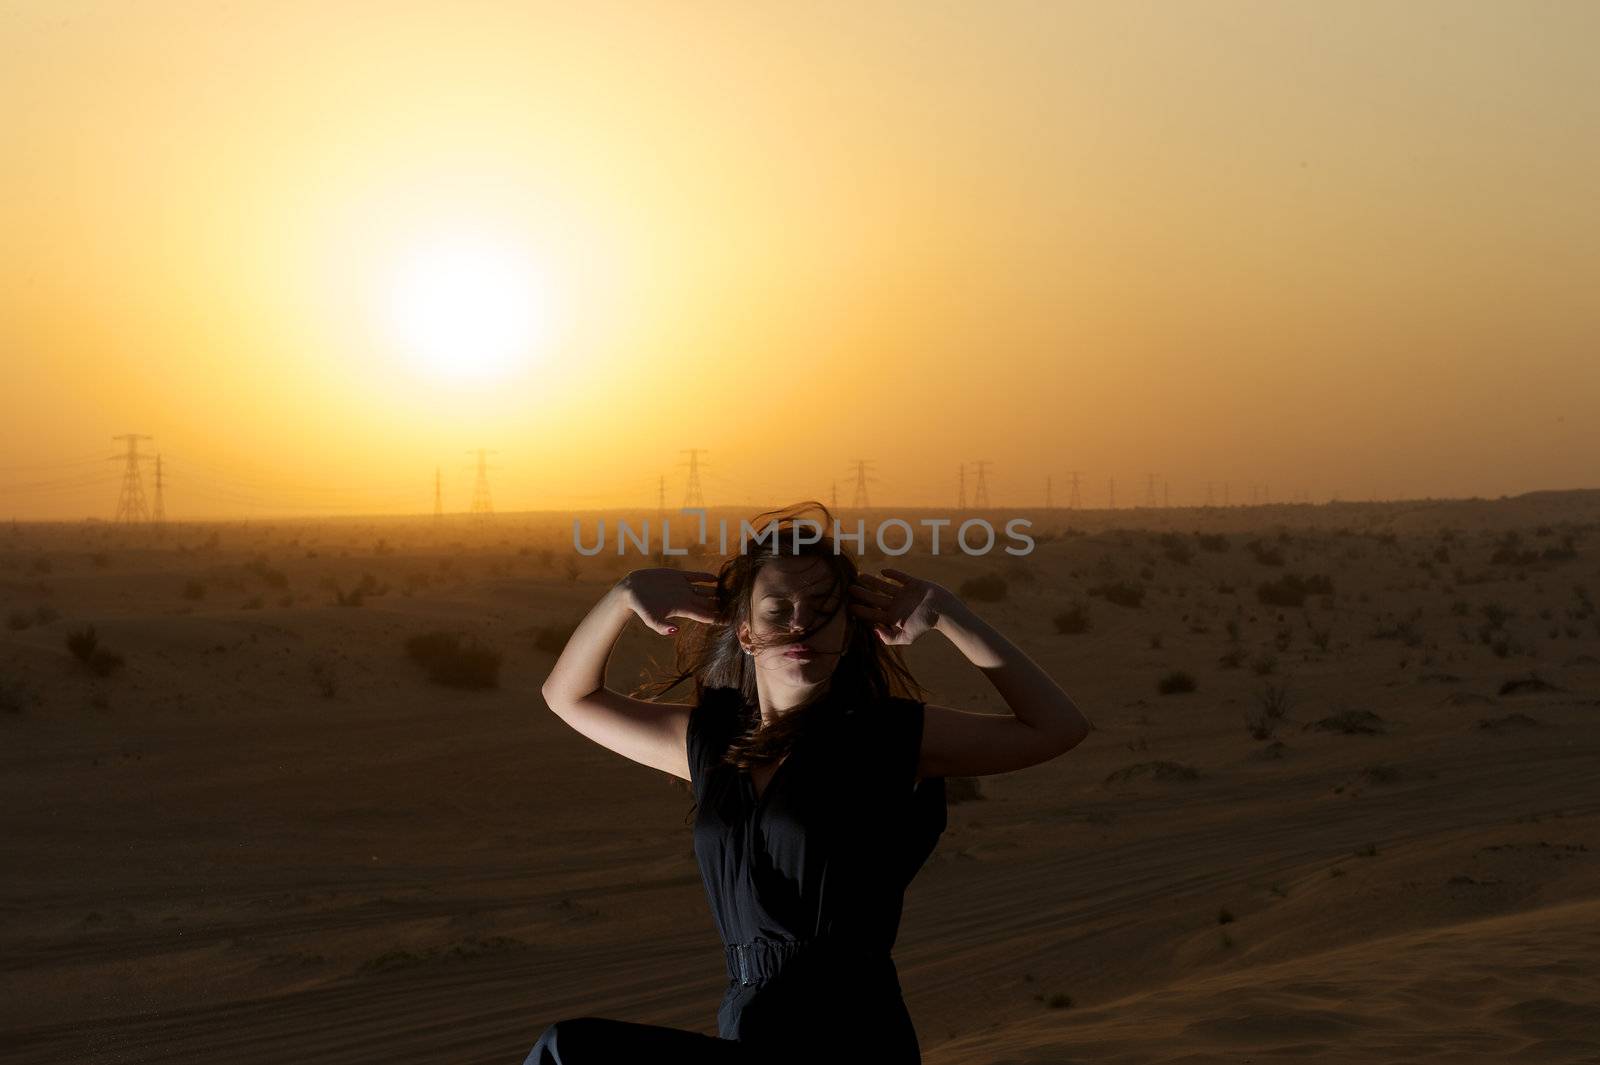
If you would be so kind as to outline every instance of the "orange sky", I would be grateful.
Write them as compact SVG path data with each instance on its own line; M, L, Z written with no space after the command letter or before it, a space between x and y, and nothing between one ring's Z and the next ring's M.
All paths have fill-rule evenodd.
M168 518L432 511L434 468L442 467L446 510L469 507L474 448L489 448L496 509L653 505L664 474L669 507L683 502L686 448L705 448L708 504L852 500L853 460L872 460L874 505L954 506L960 464L984 460L995 506L1062 504L1074 469L1085 506L1140 504L1151 472L1174 506L1268 489L1271 499L1486 495L1598 484L1600 327L1590 293L1600 272L1599 4L665 3L89 3L1 0L0 353L0 519L112 518L121 476L119 433L162 455ZM526 293L498 376L472 376L446 303L429 354L401 324L458 289L473 323L495 318L494 292ZM421 264L405 299L393 300L404 263ZM418 249L498 248L486 261Z

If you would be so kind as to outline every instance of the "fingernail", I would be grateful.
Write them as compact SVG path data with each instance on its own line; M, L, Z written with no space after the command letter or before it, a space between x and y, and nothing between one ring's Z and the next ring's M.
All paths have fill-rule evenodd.
M669 626L668 631L670 633L677 633L677 626Z

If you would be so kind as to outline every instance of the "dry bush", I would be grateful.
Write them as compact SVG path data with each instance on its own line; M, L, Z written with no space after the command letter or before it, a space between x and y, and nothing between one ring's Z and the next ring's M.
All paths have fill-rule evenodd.
M503 656L497 651L475 640L463 641L461 634L447 631L434 631L409 637L405 645L407 656L424 667L430 680L446 686L464 688L498 688L498 675Z

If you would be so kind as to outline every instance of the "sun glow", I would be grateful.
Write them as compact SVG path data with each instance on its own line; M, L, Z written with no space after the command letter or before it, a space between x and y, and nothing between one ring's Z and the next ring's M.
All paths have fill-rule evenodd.
M395 263L380 291L381 318L390 342L431 378L452 382L493 381L507 377L536 356L548 323L547 286L531 257L515 245L487 238L455 234L417 243Z

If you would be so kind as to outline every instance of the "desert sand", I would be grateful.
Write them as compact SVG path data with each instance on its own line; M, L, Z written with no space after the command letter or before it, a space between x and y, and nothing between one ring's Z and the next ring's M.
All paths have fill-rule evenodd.
M1600 491L1571 491L1506 498L1212 508L996 511L1034 521L1032 555L868 558L950 586L998 574L1005 594L971 605L1053 674L1096 726L1084 744L1054 762L953 787L949 829L909 892L895 957L928 1065L1199 1062L1600 1062ZM726 974L690 844L687 786L590 743L549 712L538 694L562 633L639 557L572 560L570 513L488 518L256 521L141 528L101 523L0 525L0 825L0 1040L7 1063L516 1064L550 1021L594 1014L712 1032ZM980 712L1008 712L986 679L934 633L906 656L937 703ZM492 688L439 684L406 651L406 638L444 628L501 653ZM630 691L650 657L670 661L670 643L633 622L612 656L611 686ZM1286 574L1310 585L1300 606L1262 601L1261 585L1294 590ZM92 625L102 669L67 641Z

